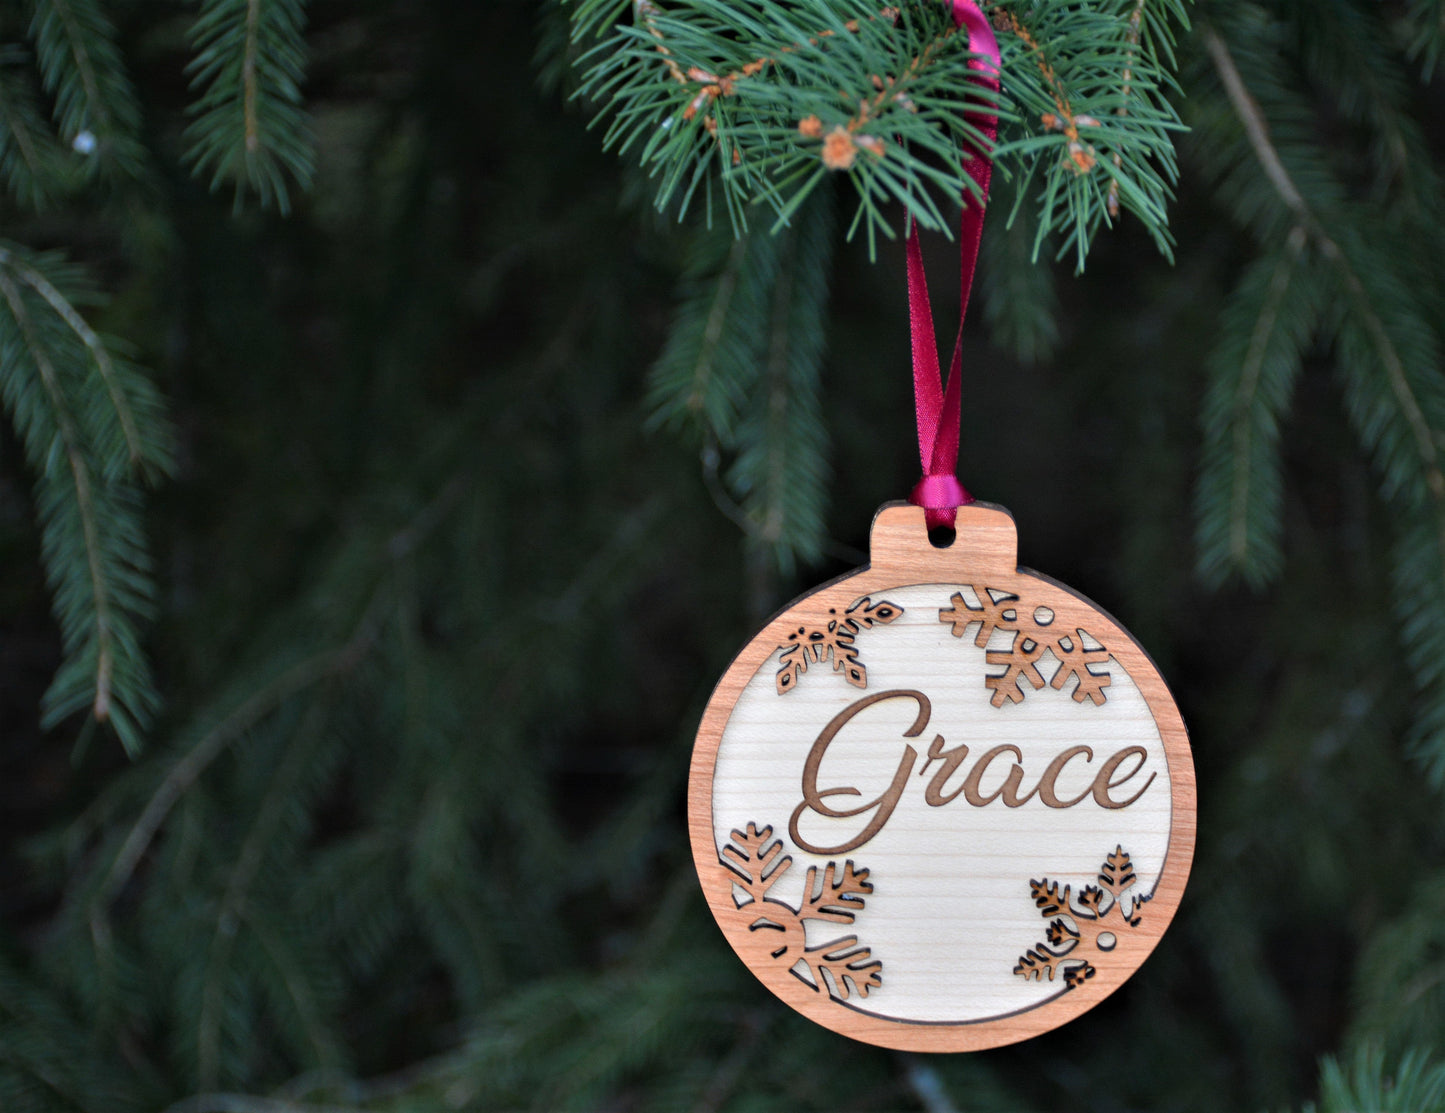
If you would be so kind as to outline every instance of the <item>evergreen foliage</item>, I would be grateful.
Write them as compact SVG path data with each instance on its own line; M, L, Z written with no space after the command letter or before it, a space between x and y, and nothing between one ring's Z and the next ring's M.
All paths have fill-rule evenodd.
M64 167L55 138L43 114L25 68L25 55L17 46L10 45L0 48L0 128L0 173L15 200L21 205L37 210L45 207L57 183L63 181Z
M199 96L192 109L196 117L186 133L191 144L187 157L199 173L210 175L213 189L227 182L235 187L238 208L248 190L254 190L263 208L274 204L283 214L289 211L291 189L308 190L314 173L313 140L300 93L305 71L305 4L300 0L205 0L191 33L196 55L188 68Z
M44 723L51 727L84 708L111 725L130 753L138 752L158 700L141 640L141 625L151 615L152 587L136 482L167 470L171 452L158 395L149 379L85 322L76 305L96 302L98 295L84 273L55 254L36 255L14 244L0 244L0 397L36 474L36 503L42 526L42 555L63 637L66 658L45 697Z
M140 109L116 42L114 28L98 0L36 0L30 34L34 45L36 62L47 93L53 97L54 117L62 140L86 158L86 165L100 171L136 175L141 169L145 155L139 139Z
M1445 1067L1429 1064L1422 1055L1408 1054L1391 1074L1386 1072L1383 1056L1376 1051L1361 1049L1347 1070L1333 1059L1326 1060L1322 1074L1321 1113L1371 1110L1380 1113L1411 1113L1415 1111L1445 1108ZM1315 1106L1311 1104L1305 1108L1314 1113Z
M43 529L43 558L65 644L65 659L45 699L45 723L52 726L84 708L113 729L129 753L137 753L159 700L141 642L154 594L137 484L169 471L171 450L160 397L145 372L87 322L81 310L104 302L83 270L53 253L38 256L15 244L0 244L0 394L36 475L36 505ZM28 28L36 73L31 74L25 51L15 44L0 45L0 178L21 209L40 210L77 192L83 178L137 178L146 172L148 153L141 141L141 107L119 48L115 26L100 0L35 0ZM204 87L192 110L190 161L216 185L226 181L256 190L262 204L288 208L288 173L305 189L311 178L311 152L298 90L304 66L304 7L288 0L251 0L237 4L207 0L193 27L195 84ZM55 132L44 118L35 79L50 99Z
M1278 575L1282 560L1283 467L1279 449L1279 426L1313 339L1320 310L1315 274L1302 230L1295 231L1276 255L1259 258L1234 292L1222 331L1229 343L1216 348L1204 416L1206 447L1200 478L1199 562L1202 573L1216 586L1235 571L1256 588Z
M1011 201L1017 183L994 179L991 202L996 211L1009 212L1013 217L1008 235L992 230L980 243L979 276L971 295L980 306L994 342L1012 353L1024 364L1035 364L1048 359L1054 352L1059 340L1060 301L1052 270L1045 262L1034 260L1032 246L1036 240L1036 228L1031 211L1018 209Z
M588 53L583 91L612 117L604 143L636 156L657 183L656 205L685 214L700 189L710 224L717 193L736 232L748 228L748 206L766 204L780 225L833 171L847 174L858 200L848 235L863 226L873 254L877 235L897 235L887 204L894 201L924 229L947 232L946 208L979 190L966 165L985 145L976 114L995 109L1007 126L993 155L1002 172L1022 177L1018 203L1030 203L1028 184L1038 177L1036 250L1052 233L1060 232L1059 254L1073 253L1080 267L1100 226L1128 210L1168 252L1166 205L1176 173L1171 135L1179 123L1169 99L1175 27L1185 22L1184 0L1111 0L1093 4L1048 0L991 5L1005 74L998 98L975 80L968 65L980 59L944 4L912 2L881 10L863 0L807 0L786 6L764 0L678 0L572 0L577 40L605 39Z
M1445 617L1445 483L1436 431L1445 425L1445 379L1440 366L1438 314L1429 307L1439 298L1440 186L1420 124L1408 115L1403 81L1368 60L1389 56L1389 35L1368 13L1351 4L1287 6L1276 21L1255 4L1223 5L1201 36L1212 73L1200 71L1200 95L1189 101L1203 160L1216 174L1221 199L1234 219L1261 240L1265 253L1236 291L1237 315L1222 332L1206 415L1206 464L1198 495L1200 566L1213 579L1234 572L1258 586L1278 575L1279 450L1276 426L1288 413L1289 388L1302 358L1317 348L1333 354L1344 400L1362 450L1373 459L1398 520L1394 578L1403 649L1427 698L1415 739L1434 783L1445 784L1445 677L1440 619ZM1341 64L1353 68L1358 81L1339 83L1338 110L1361 127L1368 145L1358 164L1336 166L1315 140L1318 110L1307 90L1282 81L1292 63L1338 76Z
M776 236L757 230L735 241L727 228L710 229L696 239L683 295L664 351L653 369L651 391L657 422L694 427L700 439L705 473L719 505L785 576L793 573L798 561L814 564L821 556L828 473L828 437L821 417L820 372L826 346L823 328L835 234L830 198L820 193L800 208L795 227ZM724 452L731 463L720 466Z
M898 231L907 210L947 231L963 184L944 155L866 182L867 167L787 182L777 168L802 166L796 114L829 109L805 97L948 29L946 14L912 3L896 42L880 25L767 73L767 100L718 99L718 127L777 150L735 174L702 137L621 165L562 92L578 79L598 106L675 113L684 94L620 1L171 5L37 2L0 22L12 39L0 57L0 398L12 436L0 449L0 1108L30 1111L855 1110L1426 1110L1445 1106L1441 779L1445 774L1445 491L1442 480L1439 5L1341 0L1209 0L1170 53L1183 13L1173 2L990 4L1043 43L1098 161L1079 175L1024 39L1005 33L1005 131L977 293L987 325L965 334L964 482L1019 513L1025 559L1090 593L1138 632L1178 691L1193 736L1203 812L1192 884L1173 929L1136 977L1090 1016L1031 1044L973 1056L913 1057L851 1044L785 1010L733 957L699 900L681 812L690 742L710 685L759 620L797 591L857 563L872 509L916 480L901 249L847 244L848 224ZM746 33L794 43L788 10L830 27L862 6L659 0L668 33L737 65L759 47L719 29L723 11L752 12ZM239 216L189 181L191 169L277 211ZM936 156L970 101L933 87ZM90 743L99 710L135 757ZM948 36L937 72L964 76L966 45ZM1136 11L1138 83L1118 108ZM256 149L247 148L247 72L255 75ZM1181 198L1163 220L1177 134ZM739 219L706 221L706 190ZM632 103L606 101L646 68Z

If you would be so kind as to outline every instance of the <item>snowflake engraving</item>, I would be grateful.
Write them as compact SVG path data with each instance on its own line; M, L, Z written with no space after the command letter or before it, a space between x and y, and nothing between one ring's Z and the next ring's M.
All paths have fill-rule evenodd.
M951 607L939 610L940 622L951 625L953 636L962 638L971 626L978 625L975 645L986 650L987 664L1006 666L1003 672L985 677L985 685L994 692L991 701L996 708L1008 702L1021 703L1027 694L1026 683L1037 691L1046 681L1038 666L1047 651L1058 663L1050 681L1051 688L1062 690L1071 677L1078 680L1072 694L1075 701L1091 700L1095 705L1103 705L1111 679L1107 671L1092 671L1090 667L1109 661L1110 652L1083 629L1055 626L1056 613L1046 606L1028 607L1018 596L983 588L972 588L981 606L970 607L961 592L951 596ZM1008 649L986 649L993 634L1000 630L1013 635Z
M870 605L870 599L865 597L852 604L840 618L837 608L829 608L827 622L821 626L799 626L795 632L790 633L784 646L776 676L776 687L779 694L784 694L795 687L799 676L806 671L810 663L822 663L831 657L834 671L843 672L849 683L858 688L867 688L867 671L859 659L855 639L862 630L877 624L889 624L903 613L903 609L895 604L885 601Z
M1087 885L1072 899L1070 887L1048 879L1030 881L1030 893L1044 918L1054 917L1046 928L1045 939L1021 956L1013 972L1027 980L1054 980L1057 973L1070 991L1094 976L1096 969L1088 960L1096 951L1106 953L1117 947L1119 933L1132 930L1141 923L1140 906L1149 899L1147 895L1125 893L1137 883L1129 855L1119 846L1107 856L1098 878L1100 886Z
M777 932L769 954L818 991L845 1002L852 994L865 999L871 990L881 986L881 962L872 957L870 948L859 946L856 934L809 947L803 923L808 920L850 924L863 907L865 895L873 892L867 869L857 870L850 859L839 872L836 862L827 863L819 885L819 867L808 867L801 905L796 909L770 895L772 888L791 867L792 857L783 853L782 839L772 839L773 827L748 823L746 831L734 830L719 857L748 898L737 902L737 912L752 932ZM800 963L807 969L806 979L797 969Z

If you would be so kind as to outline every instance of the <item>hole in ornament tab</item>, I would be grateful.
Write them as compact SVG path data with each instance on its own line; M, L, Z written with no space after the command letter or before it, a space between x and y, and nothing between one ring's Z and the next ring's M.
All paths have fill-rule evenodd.
M949 526L942 526L928 530L928 537L931 545L936 548L946 549L952 546L957 536L956 528Z
M1113 950L1117 943L1117 938L1112 932L1101 932L1096 939L1096 943L1099 949L1106 952Z

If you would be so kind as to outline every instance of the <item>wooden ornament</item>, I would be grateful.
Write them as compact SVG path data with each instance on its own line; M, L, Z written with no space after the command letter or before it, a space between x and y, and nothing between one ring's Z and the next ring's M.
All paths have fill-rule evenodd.
M1008 511L978 502L957 511L956 540L945 549L929 543L922 509L902 503L883 506L872 525L870 564L798 599L770 621L730 665L708 704L691 761L689 821L694 858L710 908L732 947L770 990L804 1015L846 1036L887 1047L938 1052L985 1049L1042 1034L1095 1006L1135 972L1170 924L1185 887L1195 840L1195 781L1186 732L1176 705L1148 655L1117 622L1082 596L1017 564L1017 534Z

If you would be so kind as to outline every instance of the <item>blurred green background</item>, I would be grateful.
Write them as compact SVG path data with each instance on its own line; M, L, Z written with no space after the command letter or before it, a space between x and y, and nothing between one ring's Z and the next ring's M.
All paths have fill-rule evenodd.
M89 315L152 371L174 422L176 468L145 502L159 594L145 641L164 704L136 759L80 714L42 731L39 706L62 657L31 490L37 471L7 429L0 456L0 1110L332 1110L1143 1110L1440 1108L1445 1078L1422 1065L1445 1047L1445 831L1431 723L1434 647L1445 609L1415 583L1403 532L1428 516L1371 441L1369 385L1389 361L1351 347L1346 303L1321 294L1278 439L1280 573L1255 590L1200 578L1196 492L1207 447L1200 416L1232 343L1261 335L1242 276L1288 256L1324 275L1343 248L1422 394L1439 397L1441 83L1432 70L1441 5L1328 0L1199 3L1183 51L1185 136L1172 266L1130 222L1100 239L1082 277L1046 263L1032 275L996 210L965 351L963 482L1017 516L1022 561L1079 589L1126 624L1156 658L1189 724L1199 778L1199 842L1192 881L1172 930L1130 983L1085 1018L1027 1044L969 1056L909 1057L852 1043L791 1014L738 963L702 903L685 838L684 791L692 736L713 682L761 620L796 594L860 562L873 510L917 480L901 248L833 242L819 398L822 556L794 567L736 525L706 437L652 421L648 385L702 232L653 215L636 172L601 150L563 71L564 14L529 0L312 3L305 94L316 138L315 181L286 215L208 191L184 166L190 6L140 0L106 5L138 99L144 172L80 183L40 209L12 198L0 205L7 238L84 261L111 299ZM1206 34L1234 49L1312 210L1281 201L1227 98ZM927 245L943 333L958 292L948 244ZM0 32L25 42L30 8L4 4Z

